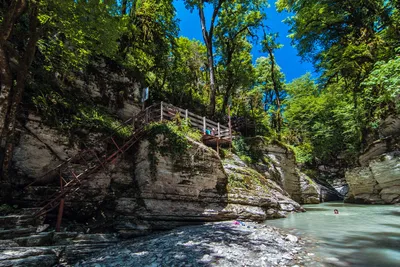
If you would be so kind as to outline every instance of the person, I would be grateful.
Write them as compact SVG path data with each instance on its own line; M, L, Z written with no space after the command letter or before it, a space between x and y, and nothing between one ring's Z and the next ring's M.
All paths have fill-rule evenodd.
M339 214L339 211L336 209L334 209L334 214Z
M215 136L215 132L216 132L215 128L212 128L211 135L214 136Z

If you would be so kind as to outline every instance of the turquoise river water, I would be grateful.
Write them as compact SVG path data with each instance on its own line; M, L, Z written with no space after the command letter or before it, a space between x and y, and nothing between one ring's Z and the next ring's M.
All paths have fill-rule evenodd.
M308 212L292 214L286 218L282 219L267 221L266 224L281 228L288 229L294 234L310 238L316 241L316 247L314 252L318 259L317 266L366 266L392 267L400 266L400 205L390 205L385 206L379 205L363 205L347 204L336 202L329 202L316 205L303 205ZM340 214L334 214L334 209L338 209Z

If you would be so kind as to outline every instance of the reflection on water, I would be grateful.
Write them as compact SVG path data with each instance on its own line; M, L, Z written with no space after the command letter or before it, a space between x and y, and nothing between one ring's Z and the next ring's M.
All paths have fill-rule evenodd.
M290 229L296 234L305 235L310 236L318 240L318 248L316 252L323 263L328 266L400 266L400 206L360 205L337 203L325 203L317 205L306 205L304 206L308 212L289 215L288 218L270 221L265 222L269 225ZM340 214L334 214L333 209L338 209Z

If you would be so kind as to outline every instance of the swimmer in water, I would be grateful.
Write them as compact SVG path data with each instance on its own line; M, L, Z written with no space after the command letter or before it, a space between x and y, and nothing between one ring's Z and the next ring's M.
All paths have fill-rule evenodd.
M339 214L339 211L336 209L334 209L334 214Z

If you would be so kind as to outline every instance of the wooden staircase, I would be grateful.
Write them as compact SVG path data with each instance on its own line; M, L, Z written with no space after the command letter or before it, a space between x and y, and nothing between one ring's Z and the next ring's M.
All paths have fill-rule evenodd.
M231 129L218 123L185 110L166 103L153 104L123 123L120 127L132 126L132 134L126 139L118 141L115 135L110 136L104 139L99 141L99 143L110 143L114 149L111 153L104 152L99 154L92 149L86 149L81 151L44 175L53 174L58 174L60 181L60 189L49 197L46 201L42 202L37 210L33 215L34 218L42 217L57 207L59 208L56 227L56 231L59 231L63 214L64 203L64 199L66 195L76 192L84 181L88 179L94 174L103 170L106 171L106 165L114 162L123 154L142 138L146 132L146 127L150 122L172 120L177 116L183 117L190 120L191 127L199 129L203 132L203 142L207 145L213 145L216 140L217 149L219 144L231 143ZM214 129L218 129L214 135L207 135L206 132Z

